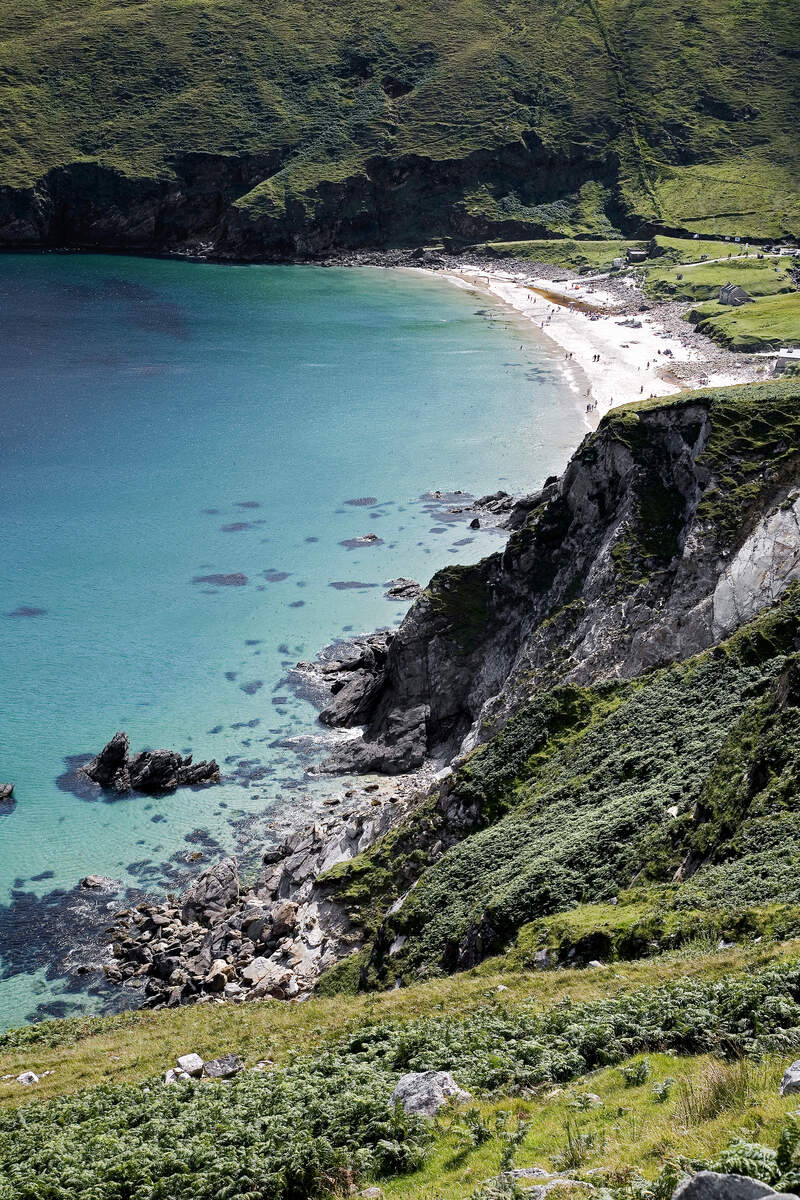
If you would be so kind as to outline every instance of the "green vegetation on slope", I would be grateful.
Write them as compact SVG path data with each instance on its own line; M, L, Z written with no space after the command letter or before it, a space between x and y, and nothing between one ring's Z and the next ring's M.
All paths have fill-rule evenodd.
M800 623L800 596L794 591L720 646L687 661L631 680L584 687L540 688L494 738L477 749L407 821L360 855L333 868L323 880L374 942L371 952L336 969L322 987L385 986L427 972L463 968L510 944L522 925L556 913L607 901L640 879L661 887L680 869L685 880L702 863L701 871L668 895L660 890L649 903L699 911L656 922L643 915L638 943L669 937L676 943L701 932L771 930L777 918L771 906L800 904L793 876L800 836L796 803L798 692L794 662ZM692 446L710 426L697 464L704 487L694 518L708 543L731 555L771 504L783 499L800 466L800 410L796 380L683 393L665 405L684 410L680 435ZM678 553L684 498L659 461L657 428L666 402L654 401L613 410L578 452L587 463L622 442L639 468L626 524L618 529L612 552L621 597L656 585ZM459 612L459 577L447 573L453 621ZM533 541L535 570L548 573L547 546ZM727 783L745 778L753 783L749 791L724 792ZM472 605L480 568L473 568L467 598ZM511 538L522 538L536 539L534 525ZM381 920L393 902L404 895L401 906ZM448 811L460 814L455 828L449 826Z
M800 627L800 603L794 597L754 628L746 628L721 650L624 684L585 689L595 720L573 724L571 737L557 733L561 703L572 703L572 688L550 691L516 714L488 752L479 748L452 786L456 796L482 789L488 825L456 845L426 869L400 909L387 919L383 940L407 938L399 953L378 959L376 982L425 969L453 969L505 946L524 922L589 901L607 900L638 876L666 882L685 859L695 823L695 807L702 804L718 758L728 753L728 739L738 744L742 722L760 702L770 705ZM800 903L800 888L792 882L794 857L800 853L800 821L791 808L784 813L779 799L759 791L757 799L768 815L756 825L762 838L768 825L774 829L764 854L747 850L751 842L741 828L739 853L730 868L737 881L752 871L751 855L759 859L758 900ZM747 903L755 896L734 897L723 868L703 887L703 869L691 881L692 908ZM501 777L500 786L508 811L496 821L497 755L514 780ZM790 722L780 743L792 758L793 726Z
M716 341L735 351L757 351L800 346L800 292L763 297L750 304L735 308L714 303L695 307L691 315L700 331L706 333Z
M645 249L647 245L645 241L580 239L565 238L561 239L543 239L486 243L481 249L490 254L495 254L499 257L549 264L581 270L609 270L614 260L624 256L628 248Z
M646 293L656 299L685 299L701 301L717 298L720 288L728 282L741 287L752 296L768 296L795 291L794 283L786 267L786 260L776 257L754 258L734 257L729 260L704 262L673 267L663 270L653 267L648 270L645 287Z
M468 241L485 235L612 238L625 225L651 221L675 228L776 238L800 228L796 187L797 144L793 137L798 31L792 4L760 1L743 11L728 0L707 0L689 13L678 0L632 4L625 0L538 0L537 5L462 0L444 6L364 0L306 6L290 0L258 10L240 0L141 0L80 0L67 10L32 0L0 2L0 87L4 116L0 142L0 185L28 190L54 168L96 164L135 181L165 181L178 174L184 190L161 196L167 215L160 236L179 238L187 223L168 226L184 199L203 193L213 222L224 208L264 236L267 247L290 233L324 235L326 223L338 221L352 243L454 234ZM99 215L92 237L122 238L126 205L143 198L78 169L52 184L53 238L85 227L86 213ZM30 238L31 195L21 191L3 195L9 239ZM35 219L49 220L46 204Z
M426 1013L401 1021L371 1020L326 1040L317 1051L262 1073L247 1073L231 1084L193 1082L165 1088L159 1079L115 1084L7 1109L0 1116L0 1148L4 1165L0 1186L2 1200L63 1200L79 1194L102 1200L150 1200L159 1197L225 1197L229 1200L292 1200L327 1194L356 1182L404 1176L391 1185L393 1195L426 1196L431 1186L450 1188L460 1182L458 1143L463 1157L482 1144L497 1153L510 1126L494 1114L509 1111L497 1099L502 1093L527 1097L511 1107L517 1118L534 1109L544 1118L516 1139L520 1153L578 1170L603 1151L614 1172L634 1164L655 1175L685 1126L695 1139L685 1149L706 1155L722 1152L743 1115L777 1136L781 1116L792 1104L773 1095L781 1060L768 1056L765 1069L724 1066L723 1058L788 1055L800 1035L800 968L792 958L734 974L719 974L709 958L698 962L696 976L610 994L611 977L593 972L597 998L538 1007L537 978L527 977L528 995L513 1002L497 997L470 1012ZM477 1106L460 1117L448 1116L434 1127L435 1146L424 1124L390 1107L389 1098L397 1077L406 1070L447 1069L476 1096ZM230 1027L258 1020L268 1032L276 1005L267 1003L229 1010ZM583 1140L584 1154L564 1164L564 1129L559 1122L570 1116L574 1134L606 1133L604 1140ZM215 1012L148 1015L153 1023L214 1022ZM599 1094L606 1111L588 1116L581 1098L588 1090ZM560 986L580 991L585 973L563 973ZM557 1103L547 1089L579 1082ZM654 1137L669 1115L675 1126L671 1137ZM634 1136L639 1113L649 1131L647 1141ZM294 1006L287 1006L287 1022L306 1019ZM166 1065L163 1045L150 1068ZM653 1061L629 1061L642 1053L659 1054ZM680 1081L673 1094L665 1078L668 1073ZM658 1106L658 1119L645 1121L651 1106Z

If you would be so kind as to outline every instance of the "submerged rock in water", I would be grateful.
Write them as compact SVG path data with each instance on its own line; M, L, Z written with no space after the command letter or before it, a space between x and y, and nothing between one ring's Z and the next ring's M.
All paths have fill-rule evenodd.
M6 814L12 811L15 806L15 799L13 795L14 788L14 784L0 783L0 814Z
M97 756L79 770L90 779L102 786L123 794L132 790L150 793L171 791L181 786L194 786L220 782L220 769L215 759L194 763L192 755L184 756L166 749L145 750L129 758L129 740L126 733L118 731Z

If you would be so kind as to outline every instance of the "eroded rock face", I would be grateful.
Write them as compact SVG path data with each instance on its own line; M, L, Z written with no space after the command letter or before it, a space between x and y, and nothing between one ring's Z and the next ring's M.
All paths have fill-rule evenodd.
M116 961L105 968L111 982L143 988L146 1007L159 1008L211 1001L294 1000L312 990L320 973L360 945L361 932L354 930L344 909L332 900L318 877L329 868L354 856L387 830L406 809L413 795L411 783L397 782L397 793L382 801L364 787L359 803L349 798L346 812L293 833L284 843L265 853L262 869L251 887L242 887L235 858L228 858L207 868L189 885L180 900L141 905L119 914L113 949Z
M193 755L185 756L165 749L145 750L130 758L129 753L129 740L126 732L117 732L96 757L80 769L82 773L102 787L122 794L132 790L154 794L171 791L181 786L196 786L219 782L220 770L215 760L193 763Z
M193 882L184 894L181 909L181 919L186 924L197 922L207 926L213 924L227 909L239 900L240 889L237 860L229 857L203 871Z
M634 676L668 661L680 660L711 646L777 598L800 573L800 464L791 449L769 447L746 463L742 475L759 488L758 502L736 503L725 512L729 447L715 459L710 449L715 418L713 400L688 400L634 413L612 413L577 451L562 477L510 509L507 520L513 531L504 550L470 567L449 567L435 575L387 647L385 662L353 673L346 695L358 696L357 719L350 720L343 704L337 724L365 725L364 736L338 747L331 768L390 772L420 758L419 714L426 708L424 755L444 761L468 751L501 728L510 715L540 689L564 682L583 684ZM411 742L396 733L405 723L415 727Z

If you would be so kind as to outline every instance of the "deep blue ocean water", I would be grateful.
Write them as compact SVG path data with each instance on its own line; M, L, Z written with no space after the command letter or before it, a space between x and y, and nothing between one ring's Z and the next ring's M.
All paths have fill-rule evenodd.
M305 776L309 739L323 735L313 708L285 687L286 670L338 637L400 622L406 606L384 599L384 582L402 574L425 581L443 563L475 560L500 545L497 534L469 531L466 520L444 520L422 496L433 489L525 490L562 468L583 432L582 416L559 371L558 358L532 329L439 279L406 272L291 267L227 267L105 256L0 256L0 347L2 546L0 557L0 780L16 783L16 806L0 818L0 1026L101 1003L67 987L51 956L69 937L55 919L65 896L87 872L110 874L129 886L161 890L194 852L256 851L274 824L308 817L334 783ZM134 749L158 745L219 759L229 778L222 786L160 798L84 799L58 785L72 757L96 752L117 729L127 729ZM381 542L351 549L343 542L376 532Z

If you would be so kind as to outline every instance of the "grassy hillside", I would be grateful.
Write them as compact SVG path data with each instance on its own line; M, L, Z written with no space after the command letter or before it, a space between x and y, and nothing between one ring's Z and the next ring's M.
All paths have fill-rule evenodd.
M355 859L333 866L323 881L374 941L359 966L341 967L328 984L377 986L465 967L512 944L522 926L580 906L606 905L628 887L645 887L635 918L620 909L619 920L637 928L615 931L591 949L591 929L581 930L588 957L648 953L651 942L677 944L702 932L724 936L794 928L800 898L793 865L800 854L800 828L796 800L800 762L795 749L800 697L796 639L800 634L800 595L796 588L714 649L633 678L586 685L531 686L500 733L473 752L411 818ZM694 528L702 538L724 556L731 555L766 507L792 496L798 473L798 386L790 381L686 393L665 404L657 400L614 410L578 453L585 463L605 462L618 444L633 455L647 484L628 484L638 503L609 550L615 580L608 587L630 604L668 577L677 553L683 501L672 476L654 482L653 449L658 433L648 420L666 421L671 407L707 406L711 431L698 461L701 491ZM465 619L457 579L450 573L451 639L455 647ZM480 570L470 577L468 617L480 605ZM447 812L475 814L451 829ZM582 612L579 588L571 601ZM546 547L537 559L547 571Z
M657 890L644 903L638 936L629 938L629 953L649 953L648 945L665 937L674 944L703 930L702 912L708 913L707 930L730 936L740 927L756 933L771 922L771 911L745 913L755 906L800 903L793 864L800 853L800 822L793 802L799 763L794 750L795 700L780 708L777 698L794 678L794 641L800 631L800 599L792 594L782 607L746 627L718 650L626 683L584 688L563 687L544 694L514 716L499 736L471 756L456 776L452 792L463 799L478 797L485 825L429 865L423 863L415 889L382 927L380 941L366 971L370 982L386 984L433 970L447 970L508 945L525 922L590 902L607 901L636 881L651 881ZM368 921L380 892L405 867L391 834L387 843L329 872L330 884L360 919ZM679 867L693 856L704 864L685 884L665 888ZM625 940L588 938L584 961ZM758 786L739 792L736 780L750 777L759 760ZM399 937L402 948L388 956L387 945ZM665 911L674 905L679 911L670 923ZM413 848L405 869L414 876ZM789 919L796 926L800 908Z
M695 306L691 314L699 329L732 350L747 351L767 350L774 348L800 346L800 292L762 297L754 303L732 308L716 302Z
M777 256L760 259L740 257L671 267L661 269L657 266L648 269L645 289L647 294L657 299L684 299L702 301L717 298L720 288L727 282L740 286L752 297L770 296L795 291L795 286L785 260Z
M538 1165L607 1183L621 1200L634 1176L642 1179L637 1195L647 1200L647 1185L669 1162L715 1160L743 1130L772 1148L797 1100L777 1096L777 1083L800 1031L800 981L796 943L708 952L696 951L608 970L527 973L500 959L463 976L364 1000L312 999L300 1006L269 1002L53 1023L0 1036L0 1069L5 1074L25 1067L54 1071L32 1091L5 1083L0 1124L0 1197L40 1200L90 1194L98 1200L140 1200L157 1196L254 1200L322 1196L378 1182L389 1197L462 1197L504 1167ZM402 1071L449 1068L475 1100L440 1116L431 1128L392 1109L387 1100ZM271 1058L265 1072L246 1072L235 1084L193 1083L165 1088L158 1075L189 1047L206 1054L235 1048L249 1060Z
M33 238L29 225L69 238L81 226L73 205L102 209L93 237L133 236L178 237L169 225L193 189L207 197L206 230L237 224L238 237L311 236L335 212L349 241L390 241L451 233L472 240L485 233L603 237L644 222L714 234L777 237L800 229L796 187L798 148L791 132L796 104L798 29L789 0L741 9L727 0L707 0L689 10L678 0L537 0L536 5L462 0L444 5L367 0L301 5L289 0L265 8L240 0L79 0L67 10L31 0L0 2L0 184L16 190L5 194L4 237L11 242ZM51 178L37 208L26 191L56 168L72 166L68 177ZM151 184L136 191L115 182L118 176ZM85 174L95 164L111 174ZM164 185L179 179L182 192Z

